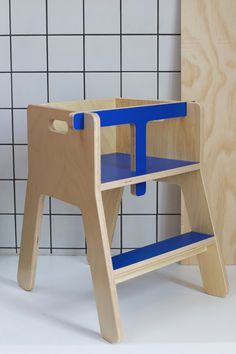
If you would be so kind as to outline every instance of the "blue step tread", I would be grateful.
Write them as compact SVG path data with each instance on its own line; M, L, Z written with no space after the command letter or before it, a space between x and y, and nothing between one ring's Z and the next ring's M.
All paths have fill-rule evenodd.
M102 155L101 160L101 182L104 183L123 179L142 175L159 172L186 166L191 165L197 164L198 162L179 160L171 159L167 158L149 157L146 158L146 169L145 173L134 171L130 171L131 161L130 154L118 153L113 153L111 154L106 154Z
M180 235L146 246L118 255L112 257L113 271L145 260L154 257L179 249L213 237L213 235L206 234L195 232L190 232Z

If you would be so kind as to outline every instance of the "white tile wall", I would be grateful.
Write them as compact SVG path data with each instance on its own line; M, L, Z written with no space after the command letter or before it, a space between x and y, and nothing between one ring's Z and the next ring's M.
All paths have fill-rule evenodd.
M0 54L1 52L0 59L0 71L9 71L10 69L10 41L9 37L0 37Z
M13 102L14 108L26 108L30 104L42 103L47 101L47 77L46 73L13 73Z
M12 141L12 135L11 118L11 114L10 110L0 110L0 144L10 144Z
M131 216L123 216L123 248L131 248L140 247L156 242L156 216L152 215L138 215L134 216L130 215Z
M6 248L10 248L14 247L15 241L15 232L14 215L0 215L0 231L1 239L0 237L1 243L1 247Z
M103 73L87 73L85 77L86 79L86 97L89 99L101 98L108 97L106 98L119 97L120 95L120 74L118 73L105 73L101 72Z
M53 36L48 38L49 70L52 71L81 71L83 68L83 54L82 56L83 48L83 44L82 37L72 36L57 36L55 37Z
M90 36L86 38L85 55L85 69L88 71L114 71L119 70L120 66L120 44L119 37L115 36Z
M159 41L159 67L160 71L179 71L180 69L180 36L173 36L169 35L167 36L160 36Z
M12 179L13 175L13 168L12 151L12 147L9 145L4 145L0 146L0 178L3 179Z
M83 77L81 73L50 73L49 76L49 97L50 101L60 101L78 99L83 99Z
M81 34L83 31L83 0L48 0L48 34Z
M122 6L123 18L122 17L123 25L123 33L157 33L157 6L158 2L155 0L126 0L122 2Z
M0 196L1 194L0 203L0 213L2 214L13 213L14 211L14 201L13 186L13 182L11 181L4 181L0 180Z
M159 95L160 99L169 99L171 100L176 99L180 99L181 97L181 93L179 89L181 84L181 78L180 73L172 73L168 72L162 73L164 72L160 73L159 74Z
M134 36L127 36L123 35L123 70L128 71L134 71L132 70L141 71L153 71L157 70L157 36L151 36L147 35L143 36L138 35Z
M14 116L14 140L15 144L27 144L28 140L27 135L27 111L22 109L21 110L17 109L14 111L13 118ZM1 115L1 111L0 113Z
M120 0L100 0L98 5L96 0L85 0L85 19L86 17L85 25L85 29L86 33L91 34L111 34L120 32Z
M0 108L10 108L11 106L11 79L10 74L6 73L0 73Z
M175 99L180 98L180 0L36 0L0 0L0 195L0 252L15 252L20 245L27 175L27 118L26 109L28 104L46 102L89 98L120 97ZM116 226L114 239L112 244L113 254L150 243L166 238L179 232L180 194L179 187L153 183L148 183L146 196L139 198L132 196L129 187L125 189L121 210ZM42 254L84 254L85 242L81 212L77 207L46 197L40 245ZM9 22L9 3L11 7L11 17Z
M5 34L9 34L9 0L1 0L1 4L0 19L0 35Z
M52 229L54 237L53 238L53 246L56 248L85 248L85 243L83 223L81 216L66 216L62 215L58 216L52 215Z
M127 72L122 75L122 88L123 96L126 97L132 97L148 99L155 99L157 96L157 74L155 73L140 72L132 73L127 73Z
M180 33L180 1L178 0L159 0L159 10L161 15L159 18L159 32L162 34L176 34Z
M46 33L46 9L45 0L39 0L35 1L29 0L11 0L11 30L12 34L39 34Z
M13 71L46 71L46 40L45 36L18 36L16 37L12 37L12 67Z

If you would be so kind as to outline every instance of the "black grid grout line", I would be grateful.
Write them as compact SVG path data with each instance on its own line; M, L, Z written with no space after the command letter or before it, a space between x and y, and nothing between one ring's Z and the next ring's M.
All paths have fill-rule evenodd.
M11 119L12 131L11 129L12 135L12 162L13 186L13 200L14 220L15 243L15 250L17 254L17 230L16 209L16 194L15 175L16 175L15 170L15 161L14 140L14 121L13 108L14 104L13 97L13 85L12 64L12 44L11 33L12 29L11 14L11 0L9 0L9 30L10 38L9 36L10 44L10 48L9 46L10 52L10 72L11 92Z
M159 40L161 36L173 36L177 37L182 35L179 33L160 33L159 22L160 18L159 7L159 0L156 0L157 8L157 25L155 33L127 33L123 32L122 23L123 14L122 9L123 0L119 0L120 4L120 28L119 33L86 33L85 23L86 17L86 0L82 0L83 8L83 33L49 33L48 20L48 0L45 0L46 14L46 20L45 33L41 34L36 34L32 33L28 34L12 33L12 25L11 0L9 0L9 34L0 34L0 37L9 37L10 43L10 71L0 71L0 74L9 74L11 85L11 103L9 107L0 107L0 110L7 110L11 112L11 119L12 141L8 143L0 143L0 146L7 146L12 147L13 173L13 178L6 178L0 179L0 181L7 181L12 182L13 188L13 213L0 213L1 216L14 216L15 247L0 247L0 249L13 249L17 252L19 248L17 237L17 216L23 216L23 213L17 212L17 189L16 182L21 181L27 181L27 178L16 178L16 164L15 147L20 146L28 147L27 143L15 143L14 118L14 111L19 110L26 110L28 107L14 107L14 99L13 95L14 91L13 83L15 74L45 74L47 83L47 102L50 102L50 74L82 74L83 82L83 98L86 99L86 74L118 74L120 79L120 97L123 97L123 78L125 73L152 73L156 75L156 96L159 100L159 82L160 74L165 73L180 73L180 70L159 70L159 54L160 49L159 44ZM156 37L157 45L157 70L123 70L123 40L124 36L151 36ZM83 41L83 70L49 70L49 38L54 36L57 37L82 37ZM119 55L120 59L119 70L86 70L86 38L91 36L119 37ZM46 70L13 70L13 49L14 42L12 42L12 37L45 37L46 45ZM120 221L120 247L111 247L111 249L118 250L122 253L124 249L134 249L135 247L127 247L123 248L124 243L123 217L135 216L139 217L146 216L156 216L156 241L158 241L158 216L179 216L181 213L159 213L159 203L158 198L159 186L157 181L156 186L156 209L154 213L124 213L124 204L122 200L119 216ZM49 196L49 211L42 214L49 217L49 227L50 247L40 247L40 249L49 249L52 255L54 249L75 249L87 250L87 245L81 248L73 247L53 247L53 238L52 217L63 216L82 216L81 213L54 213L52 204L52 200Z
M120 31L119 35L120 43L120 97L123 97L123 77L122 73L123 65L123 55L122 48L123 50L122 37L122 29L123 31L122 24L122 15L123 17L122 10L122 1L124 0L120 0L120 15ZM124 253L123 252L123 200L121 200L120 211L119 215L120 221L120 254Z
M178 216L182 214L178 213L142 213L121 213L123 214L119 213L118 216L138 216L136 217L145 216ZM52 212L51 215L52 216L69 216L67 217L74 216L82 216L82 214L80 213L76 214L64 213L56 213ZM22 216L25 214L22 212L10 213L4 212L0 212L0 217L1 215L6 216L12 216L16 215L18 216ZM48 216L51 214L47 213L43 213L43 216Z
M82 1L83 21L82 19L83 25L83 31L82 35L83 41L83 72L82 70L83 78L83 99L86 99L86 51L86 43L85 38L86 40L85 31L85 0ZM87 242L85 238L85 250L86 256L88 251L87 245Z
M159 25L160 21L159 12L159 0L157 0L157 99L159 99L159 53L160 49L159 42ZM156 185L156 242L158 242L159 238L159 222L158 218L159 210L159 184L157 180Z
M46 21L45 24L46 22L46 62L47 86L47 102L51 101L50 100L50 96L49 71L49 59L48 40L48 0L45 0ZM51 212L52 210L52 206L51 197L49 197L49 235L50 241L49 239L50 245L50 251L51 255L53 251L52 236L52 216Z
M85 0L83 0L82 7L83 5L83 35L82 33L83 39L83 72L82 70L83 76L83 98L86 99L86 75L85 77L86 69L86 56L85 52L86 48L85 37Z
M48 74L46 73L53 74L68 74L77 73L82 74L103 73L119 73L117 74L126 73L176 73L181 73L181 71L179 70L121 70L87 70L83 69L85 70L59 70L55 71L51 70L40 70L28 71L24 70L18 71L11 70L13 71L0 71L0 74L11 74L9 73L18 74Z
M65 33L58 33L52 34L48 33L36 34L29 34L25 33L19 34L11 34L12 37L47 37L45 36L52 37L83 37L85 34L86 38L88 36L120 36L120 33L89 33L83 32L85 33L72 34L74 33L69 34ZM123 32L122 35L125 36L174 36L181 36L181 33L132 33L127 33ZM9 34L0 34L0 37L9 37Z

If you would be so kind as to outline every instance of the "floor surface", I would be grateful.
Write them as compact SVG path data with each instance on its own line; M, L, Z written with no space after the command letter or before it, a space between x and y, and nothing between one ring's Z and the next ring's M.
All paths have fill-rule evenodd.
M124 341L120 344L112 345L107 343L100 337L99 328L89 268L84 257L44 256L39 257L35 290L27 292L19 288L16 282L16 273L18 258L14 256L0 256L0 353L25 353L48 353L53 354L96 353L159 353L163 354L188 353L236 353L236 266L227 267L230 284L230 295L223 299L207 295L203 292L198 267L194 266L183 266L176 264L123 283L118 285L118 294L125 335Z

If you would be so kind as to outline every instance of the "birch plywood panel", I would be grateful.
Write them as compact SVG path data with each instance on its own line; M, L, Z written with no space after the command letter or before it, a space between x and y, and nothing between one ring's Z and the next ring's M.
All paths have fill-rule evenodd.
M222 247L225 263L236 264L236 0L182 0L181 18L182 48L182 99L198 101L201 106L202 119L201 142L201 156L203 176L214 226Z

